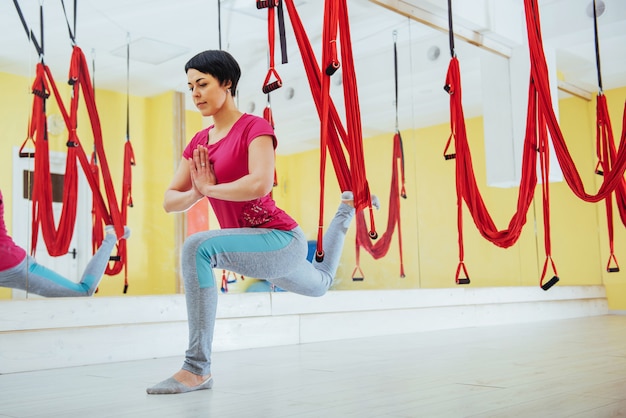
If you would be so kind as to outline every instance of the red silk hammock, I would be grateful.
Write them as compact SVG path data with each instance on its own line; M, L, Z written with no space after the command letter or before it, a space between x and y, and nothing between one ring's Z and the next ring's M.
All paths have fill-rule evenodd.
M454 51L451 4L448 0L449 14L451 57L445 88L450 95L451 133L444 151L445 159L455 159L456 175L458 240L459 244L459 261L455 278L456 284L468 284L470 280L464 263L462 209L464 201L481 235L496 245L506 248L514 244L519 237L537 184L536 165L538 153L542 180L542 192L544 227L544 247L546 255L539 284L542 289L547 290L559 281L555 263L551 257L549 196L549 133L567 184L578 197L589 202L597 202L608 197L622 183L626 162L626 142L622 139L611 168L604 175L602 184L595 196L587 194L563 138L551 102L547 67L542 43L538 8L536 0L524 0L531 65L526 129L522 159L522 172L516 212L512 217L506 230L498 230L485 205L477 185L473 170L463 115L459 64ZM544 283L549 266L554 273L553 277ZM453 139L456 153L447 153Z
M601 71L599 41L597 20L596 1L594 0L593 5L594 31L594 38L596 58L596 65L599 91L598 89L596 112L596 155L598 159L595 172L599 175L603 176L605 170L610 171L614 163L616 156L616 152L614 138L606 100L603 90ZM619 265L615 256L614 249L613 201L613 197L610 193L605 200L609 246L610 253L606 268L608 273L619 272ZM622 222L626 227L626 181L623 177L620 183L615 189L614 192L618 210ZM622 142L626 134L626 105L623 113L622 136Z
M48 252L52 257L67 254L75 225L78 195L77 190L78 182L77 161L79 162L92 191L95 209L94 217L109 225L113 225L118 238L123 237L126 221L117 205L117 201L103 145L101 128L88 68L84 54L75 42L76 21L74 19L74 33L68 24L73 49L71 59L68 82L72 87L72 97L68 111L62 99L49 68L44 62L43 33L43 5L40 5L41 33L41 45L37 40L32 30L29 29L17 0L13 1L27 35L37 50L40 60L36 67L36 75L32 87L34 98L27 138L20 149L20 157L35 157L32 197L33 204L32 223L32 254L36 250L38 235L40 227ZM68 131L66 164L63 189L62 208L58 228L55 224L52 208L52 189L49 156L49 140L47 132L46 111L46 100L53 94ZM99 159L106 195L106 202L100 191L98 177L94 167L90 162L80 142L77 132L78 110L81 88L82 88L94 138L95 156ZM122 202L124 206L132 204L130 193L130 170L126 167L133 163L132 148L128 140L125 148L124 191ZM34 143L34 155L22 151L29 140ZM125 263L126 255L119 254L120 260L115 261ZM124 293L128 289L125 282ZM100 239L103 233L100 227Z
M351 43L346 0L326 0L324 8L324 21L323 25L321 70L303 25L292 0L284 0L299 48L313 98L321 121L320 128L320 197L318 230L315 260L322 261L324 256L322 239L323 233L324 189L327 153L330 155L341 191L352 190L354 197L354 205L357 212L369 207L370 221L369 235L373 239L377 237L375 227L369 187L366 176L363 152L360 112ZM330 78L342 66L342 73L346 120L346 126L344 127L330 95ZM340 64L337 46L339 42L341 47L341 62ZM344 146L348 155L349 165L344 152Z
M394 30L394 67L396 119L395 133L393 137L393 148L391 166L392 173L389 200L389 209L386 229L377 242L373 243L368 233L364 215L362 211L356 212L356 265L352 274L353 281L364 281L364 274L360 266L360 249L362 248L375 259L380 259L386 255L390 247L394 231L397 225L400 265L400 277L405 278L403 258L400 206L400 197L406 199L403 144L398 125L398 76L396 34Z

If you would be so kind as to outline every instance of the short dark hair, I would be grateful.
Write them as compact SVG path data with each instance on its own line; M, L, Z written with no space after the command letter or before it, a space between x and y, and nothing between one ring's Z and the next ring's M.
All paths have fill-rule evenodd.
M194 69L203 73L208 74L214 77L223 85L229 81L231 84L231 95L235 97L238 82L241 75L241 71L238 63L230 53L222 50L207 50L197 54L188 61L185 65L185 73L190 69Z

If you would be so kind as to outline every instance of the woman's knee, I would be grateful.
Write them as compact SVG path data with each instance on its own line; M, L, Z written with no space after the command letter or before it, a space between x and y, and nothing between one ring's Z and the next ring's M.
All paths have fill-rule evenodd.
M193 234L186 238L183 245L182 251L183 257L191 256L196 254L199 247L205 242L212 237L206 232L199 232L194 234Z

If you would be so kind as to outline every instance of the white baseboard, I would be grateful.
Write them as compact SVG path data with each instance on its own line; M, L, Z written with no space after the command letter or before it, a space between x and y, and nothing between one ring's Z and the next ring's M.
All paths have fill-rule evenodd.
M267 293L220 294L213 351L221 351L427 331L432 330L505 324L601 315L609 314L604 286L557 286L546 292L537 287L460 288L369 291L332 291L320 298L309 298L285 292ZM184 295L161 296L44 299L0 302L0 374L54 368L172 356L183 356L187 342L187 327Z

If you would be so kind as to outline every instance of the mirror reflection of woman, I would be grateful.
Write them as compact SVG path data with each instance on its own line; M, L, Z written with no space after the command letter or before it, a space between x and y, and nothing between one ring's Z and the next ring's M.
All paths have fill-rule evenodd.
M14 242L12 238L8 235L4 219L4 200L0 189L0 286L22 290L45 297L71 297L92 296L96 290L103 276L111 254L117 242L117 238L113 226L105 226L105 237L100 247L87 264L79 283L74 282L51 270L37 263L35 259ZM124 239L129 238L130 230L125 226Z

